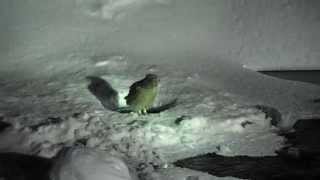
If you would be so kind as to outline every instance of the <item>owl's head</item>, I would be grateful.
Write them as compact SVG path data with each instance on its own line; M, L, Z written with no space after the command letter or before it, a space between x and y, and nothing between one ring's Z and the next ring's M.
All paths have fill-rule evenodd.
M154 86L157 86L159 81L160 81L157 75L153 74L148 74L145 76L145 80Z

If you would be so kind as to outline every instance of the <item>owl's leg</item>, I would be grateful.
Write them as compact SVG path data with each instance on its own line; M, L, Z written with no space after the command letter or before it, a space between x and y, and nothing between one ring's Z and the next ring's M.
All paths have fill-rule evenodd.
M142 112L145 116L147 113L147 109L145 107L143 110L142 108Z
M143 111L142 110L138 110L137 113L138 115L142 115L143 113Z

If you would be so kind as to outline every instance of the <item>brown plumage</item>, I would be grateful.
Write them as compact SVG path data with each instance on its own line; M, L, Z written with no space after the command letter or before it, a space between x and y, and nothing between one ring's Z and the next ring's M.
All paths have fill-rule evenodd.
M147 74L144 79L141 80L134 83L130 86L130 89L128 94L125 98L127 104L132 111L140 113L146 113L147 110L151 108L153 104L157 94L157 88L159 79L158 79L157 75L153 74Z

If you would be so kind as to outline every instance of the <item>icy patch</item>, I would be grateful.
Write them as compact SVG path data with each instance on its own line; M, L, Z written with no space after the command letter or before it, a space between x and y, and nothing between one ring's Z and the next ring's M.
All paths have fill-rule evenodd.
M97 62L95 65L95 66L100 67L101 66L105 66L109 64L109 61L103 61L101 62Z
M78 147L79 148L71 148L61 152L58 156L54 164L54 166L51 172L50 177L51 180L100 180L104 179L115 180L134 180L131 176L128 168L124 161L118 157L115 157L114 155L103 152L100 152L96 150Z
M108 58L104 60L103 57L94 57L95 60L99 62L96 62L95 66L99 67L104 66L110 66L114 68L126 66L127 65L126 58L125 56L119 56L121 55L117 56L105 57Z

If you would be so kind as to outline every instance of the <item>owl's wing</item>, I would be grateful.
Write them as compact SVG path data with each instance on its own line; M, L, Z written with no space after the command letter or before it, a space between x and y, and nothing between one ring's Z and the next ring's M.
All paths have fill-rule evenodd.
M132 89L136 89L140 87L141 86L141 82L140 81L136 81L138 82L134 82L130 87L130 91Z
M139 93L139 91L142 87L141 88L141 84L138 80L138 82L133 83L130 87L128 95L124 98L127 99L131 98L129 97L135 96L138 91Z

